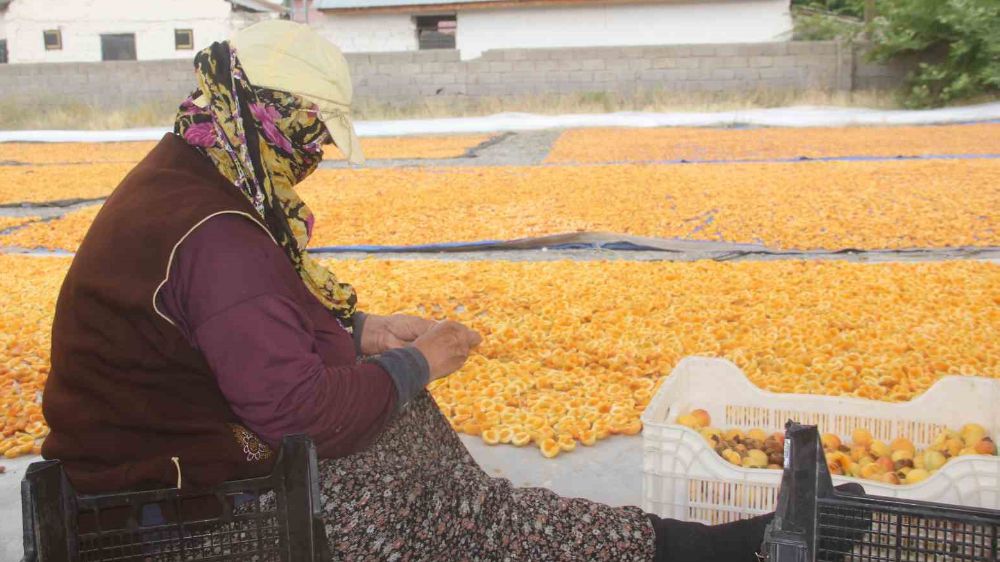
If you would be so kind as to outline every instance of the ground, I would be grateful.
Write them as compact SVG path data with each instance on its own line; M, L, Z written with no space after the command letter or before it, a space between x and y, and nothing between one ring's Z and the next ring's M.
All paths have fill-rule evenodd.
M484 470L522 485L544 486L564 494L620 505L641 503L642 451L637 418L675 362L686 355L715 355L732 359L754 383L771 390L857 396L892 401L913 398L945 373L1000 377L1000 185L1000 123L901 128L562 130L369 141L365 148L374 158L367 169L353 170L331 157L300 191L318 217L312 244L341 277L356 284L365 310L454 317L486 333L487 342L466 369L433 387L434 396ZM56 291L69 260L106 194L151 145L147 142L96 145L0 144L0 266L0 289L11 302L0 313L0 424L0 448L25 454L0 463L0 560L15 560L20 554L19 478L45 432L36 398L47 372L48 330ZM521 431L534 443L520 448L504 443Z

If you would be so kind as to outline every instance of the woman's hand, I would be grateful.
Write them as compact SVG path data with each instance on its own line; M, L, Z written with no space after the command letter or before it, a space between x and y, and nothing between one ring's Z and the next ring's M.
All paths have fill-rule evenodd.
M465 363L468 358L470 351L481 343L482 338L478 333L455 321L446 320L435 324L432 328L415 340L413 346L423 354L429 366L431 381L448 375L458 370Z
M367 315L362 332L360 346L363 355L374 355L392 349L403 347L411 344L438 323L434 321L404 314L396 314L388 316Z

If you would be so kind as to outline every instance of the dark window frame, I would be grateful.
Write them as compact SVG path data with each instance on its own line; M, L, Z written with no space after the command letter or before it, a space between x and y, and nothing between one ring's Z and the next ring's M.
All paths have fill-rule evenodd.
M193 29L175 29L174 32L175 46L175 50L194 50L194 44ZM182 42L181 39L186 34L187 38L187 42Z
M457 15L451 14L419 15L413 17L419 50L448 49L456 49L457 23ZM441 22L451 22L451 32L442 32Z
M100 34L101 42L101 61L124 61L137 60L136 33L109 33L107 34ZM118 41L124 41L123 43L117 44L112 44ZM129 45L127 39L131 40Z
M9 54L7 48L7 39L0 39L0 64L7 64L9 61Z
M63 47L61 33L61 29L55 29L51 30L43 30L43 43L46 50L62 50ZM54 38L54 41L50 42L50 37Z

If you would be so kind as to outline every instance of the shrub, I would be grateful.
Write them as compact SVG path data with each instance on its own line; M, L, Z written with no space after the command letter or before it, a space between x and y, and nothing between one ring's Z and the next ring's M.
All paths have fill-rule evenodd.
M915 55L933 60L921 62L909 78L904 103L909 107L939 106L951 102L1000 91L1000 2L992 0L880 0L877 5L879 14L872 23L874 45L872 59L883 62L903 56Z

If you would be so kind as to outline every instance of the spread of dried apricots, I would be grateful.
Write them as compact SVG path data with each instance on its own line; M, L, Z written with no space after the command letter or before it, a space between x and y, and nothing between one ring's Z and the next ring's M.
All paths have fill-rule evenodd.
M447 262L437 261L339 260L329 262L342 278L356 285L363 310L384 314L399 312L459 320L481 331L486 339L462 370L431 385L434 397L455 429L492 443L525 446L532 442L550 457L616 434L631 435L641 431L639 416L665 376L684 355L724 356L738 364L755 384L767 390L853 396L894 401L910 399L945 374L973 374L1000 378L1000 264L966 261L907 264L862 264L839 262L650 263L646 262ZM0 255L0 290L8 304L0 310L0 402L6 403L5 440L28 432L37 418L39 394L48 370L49 334L57 291L70 259Z
M25 203L40 203L81 199L96 199L108 196L132 168L134 163L97 163L89 164L30 166L0 166L0 174L4 178L0 185L0 204Z
M610 232L641 236L761 244L775 249L885 249L1000 245L1000 160L899 162L823 162L792 164L552 166L535 167L317 170L298 190L318 218L311 246L362 244L406 245L457 241L502 240L580 231ZM0 244L75 251L95 211L87 208L52 222L19 230L15 241L0 236ZM34 183L25 182L19 193Z
M556 163L670 161L740 160L869 156L883 157L941 155L1000 154L1000 123L967 124L966 125L886 127L714 129L710 128L598 129L577 129L563 132L545 161Z

